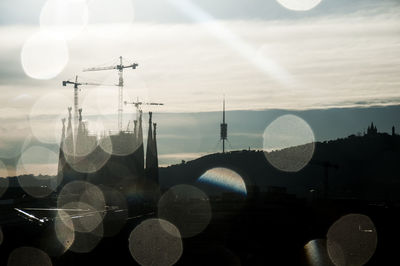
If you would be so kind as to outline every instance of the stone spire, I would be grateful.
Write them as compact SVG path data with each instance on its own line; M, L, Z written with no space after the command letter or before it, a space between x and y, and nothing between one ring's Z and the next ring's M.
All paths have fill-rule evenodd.
M67 156L74 156L74 140L72 124L71 120L72 118L71 110L72 112L72 107L68 107L69 116L68 117L68 122L67 131L64 144L64 154L67 154Z
M156 128L156 124L154 124L154 133L152 127L153 126L152 121L152 114L150 111L149 116L149 127L147 143L146 158L146 168L145 172L146 174L146 178L151 181L155 184L158 184L158 164L157 151L155 138Z
M66 119L64 117L62 120L61 118L62 124L62 133L61 137L59 153L58 170L58 174L62 174L63 168L66 162L65 159L63 150L63 146L65 141L65 123Z
M82 155L87 154L87 152L86 147L87 143L85 143L85 130L84 126L82 122L82 108L78 109L79 115L78 123L78 127L76 137L75 143L76 142L75 152L77 156L81 156Z
M142 112L140 109L139 114L139 123L137 135L138 145L142 144L143 142L143 136L142 119Z
M142 175L144 175L144 155L143 138L142 119L142 110L139 110L139 116L138 120L139 126L138 124L137 138L137 142L138 148L137 152L138 160L138 172Z
M152 133L153 135L152 128L152 112L149 112L149 121L148 136L147 140L146 159L146 171L151 168L152 164L153 154L153 140Z
M139 121L135 120L134 121L134 132L135 146L137 147L138 146L137 139L138 135L137 137L137 130L138 132L137 126L137 122Z
M158 153L157 149L156 132L157 124L155 123L153 123L153 129L154 127L153 136L153 142L154 160L154 177L158 184L159 173L158 172Z

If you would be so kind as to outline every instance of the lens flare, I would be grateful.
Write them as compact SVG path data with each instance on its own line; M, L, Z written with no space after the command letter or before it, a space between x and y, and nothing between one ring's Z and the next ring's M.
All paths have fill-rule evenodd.
M88 233L84 232L79 232L75 231L75 238L73 243L70 248L71 251L78 253L88 253L92 251L99 243L101 240L103 236L103 228L102 224L98 224L100 225L93 230L93 231Z
M103 223L102 223L106 209L106 205L104 196L100 188L88 182L82 181L74 181L65 185L60 192L58 196L57 203L58 208L61 209L58 213L60 220L68 229L62 227L62 229L66 231L67 235L71 233L67 230L74 230L74 241L69 247L70 250L78 253L86 253L91 251L95 248L102 238L104 234Z
M307 261L307 265L312 266L324 265L328 266L333 265L328 255L327 250L327 241L324 239L316 239L308 242L304 247L304 249Z
M62 176L57 175L57 167L58 155L54 152L46 148L39 146L32 146L23 152L18 162L17 167L18 182L23 190L30 195L34 197L41 198L48 196L58 188L62 180ZM36 174L38 176L33 176L32 174Z
M42 30L31 36L24 44L21 53L21 61L24 72L30 77L36 79L52 79L62 72L68 61L69 57L68 46L63 36L54 32Z
M176 185L163 194L158 203L158 217L172 223L177 227L184 238L195 236L204 230L208 225L211 219L211 208L208 196L202 191L194 186L186 185Z
M62 128L62 118L65 118L67 111L66 106L70 106L73 104L67 94L61 93L56 93L52 92L41 96L33 105L29 114L29 123L33 136L38 140L44 143L55 144L60 144Z
M310 10L314 8L318 5L320 4L321 0L277 0L277 2L287 9L297 11L306 11Z
M10 254L8 258L8 262L7 265L10 266L21 266L32 265L51 266L52 264L50 257L44 252L42 250L32 247L20 247L18 248L13 250ZM34 264L31 263L34 262Z
M90 154L83 156L65 156L66 160L71 167L76 171L80 173L94 173L100 169L107 163L111 156L108 152L106 152L99 146L95 146L95 148Z
M218 167L209 170L202 174L198 180L198 182L212 184L220 187L224 189L236 192L245 195L247 195L246 185L243 179L239 174L232 170L226 168Z
M68 214L68 213L62 210L59 210L54 225L56 235L58 242L62 245L63 249L63 251L61 254L67 251L72 245L75 240L75 232L73 223L72 219Z
M128 217L128 210L127 201L124 195L120 192L115 189L109 187L103 186L99 187L103 193L106 203L108 210L105 215L102 222L103 222L104 236L107 237L116 235L122 229L125 224Z
M84 233L88 232L92 232L101 225L103 219L105 214L105 205L106 207L104 196L101 190L96 186L87 182L79 181L74 181L65 185L60 192L58 196L57 203L58 208L64 209L67 215L59 215L60 219L65 222L66 227L70 224L69 219L73 216L73 230Z
M71 202L82 202L87 204L93 207L97 210L104 210L105 204L104 196L101 190L96 186L88 182L82 181L74 181L65 185L60 192L58 196L57 203L58 208L62 208L67 204Z
M137 226L131 233L129 237L129 250L133 258L141 265L174 265L180 258L183 252L183 246L180 233L178 229L174 225L167 221L160 219L148 219Z
M313 156L315 145L315 139L313 131L306 121L294 115L283 115L270 123L263 133L263 148L265 156L270 164L279 170L289 172L295 172L299 171L306 166Z
M59 218L63 221L65 225L69 227L76 232L91 232L95 230L103 220L103 211L99 211L90 205L82 202L70 202L65 204L62 209L65 210L58 214ZM70 222L72 216L72 227Z
M342 217L333 224L329 229L327 235L327 246L329 257L335 265L363 265L368 262L375 252L377 245L377 233L374 225L372 221L368 216L361 214L349 214Z
M80 33L88 23L88 10L87 5L85 0L48 0L42 8L40 16L40 24L41 28L49 31L56 32L61 34L67 39L71 39Z

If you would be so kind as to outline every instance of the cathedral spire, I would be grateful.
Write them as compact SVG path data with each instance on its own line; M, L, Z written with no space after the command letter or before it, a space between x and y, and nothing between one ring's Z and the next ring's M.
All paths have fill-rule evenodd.
M155 123L153 123L153 129L154 127L153 136L153 142L154 160L154 166L155 170L154 177L156 181L157 179L157 182L159 177L158 172L158 154L157 147L156 134L156 130L157 124Z
M68 107L69 116L68 117L67 133L65 138L64 145L64 153L68 154L66 155L69 156L74 156L74 140L72 124L71 119L72 121L72 117L71 110L72 112L72 107Z
M156 137L156 124L152 123L152 114L150 111L149 116L149 123L148 138L147 142L146 159L146 178L150 180L155 184L158 184L158 160L157 156ZM154 133L153 131L152 126L154 125Z
M134 133L135 145L137 146L138 145L137 140L137 122L139 121L135 120L134 121Z
M151 168L152 164L153 154L153 140L152 133L153 135L152 128L152 112L149 112L149 119L148 136L147 140L146 159L146 170Z
M85 133L85 129L84 125L82 121L82 110L81 108L77 110L79 113L78 128L76 132L75 143L76 143L75 148L75 152L77 156L81 156L88 153L87 151L87 147L88 143L86 143Z
M63 169L63 167L65 164L65 159L63 150L63 146L65 141L65 123L66 119L64 117L62 120L61 118L62 124L62 133L61 137L59 153L58 170L58 174L61 174Z
M144 176L144 156L143 137L142 118L142 110L139 110L139 116L138 121L139 125L138 126L137 137L138 155L138 161L139 159L138 165L138 169L140 169L140 174L143 174Z
M141 145L143 142L143 134L142 119L142 112L140 109L139 114L139 119L138 134L138 145Z

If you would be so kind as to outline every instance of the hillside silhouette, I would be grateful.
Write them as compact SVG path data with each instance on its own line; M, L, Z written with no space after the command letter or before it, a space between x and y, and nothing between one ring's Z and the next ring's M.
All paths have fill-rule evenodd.
M127 248L127 241L133 229L142 224L148 219L160 216L177 225L187 237L183 238L184 252L176 265L310 265L310 257L304 245L314 240L313 245L321 245L318 250L319 258L330 265L331 261L326 252L328 235L335 237L343 229L333 226L344 217L348 219L345 225L353 240L350 244L360 248L359 254L347 249L346 258L355 264L384 265L397 261L397 242L400 237L399 221L400 179L398 172L398 164L400 157L400 135L379 133L372 125L364 135L352 135L345 138L287 148L266 153L261 150L245 150L211 154L191 161L159 169L161 196L154 212L146 212L138 191L126 195L127 209L108 208L104 228L119 222L118 233L111 237L104 237L93 251L82 254L69 251L53 258L54 265L64 265L113 264L116 257L126 265L137 265ZM15 248L22 245L44 247L53 238L52 222L44 223L16 212L14 208L48 208L56 205L58 190L43 198L30 197L23 189L40 194L45 192L51 185L49 176L27 175L7 178L9 186L1 198L1 226L8 243L3 243L0 255L0 263L6 264L7 255ZM311 160L299 171L282 171L273 166L267 156L284 161L279 166L285 165L289 160L305 159L300 155L313 151ZM34 211L35 215L53 220L49 212ZM224 178L221 182L202 182L213 179ZM30 185L22 189L19 184L21 180ZM114 201L117 194L106 194ZM119 220L122 214L131 218ZM96 184L106 192L104 184ZM61 186L69 180L62 180ZM369 218L375 224L371 227ZM119 175L117 167L114 174ZM355 222L357 227L350 226Z
M296 172L288 172L282 171L272 166L266 158L266 153L261 150L244 150L210 154L197 159L159 169L161 190L165 190L177 184L195 184L202 175L208 170L218 167L228 168L238 173L244 179L249 197L259 192L268 191L269 187L284 187L289 192L301 198L308 197L311 189L315 197L344 198L354 198L368 200L376 200L395 201L400 200L400 195L396 192L400 190L400 180L398 166L400 159L400 136L396 134L390 135L386 133L369 132L361 136L351 135L345 138L315 143L314 152L311 159L304 168ZM9 177L8 188L2 198L20 198L24 193L18 182L17 177ZM49 186L50 176L25 175L18 177L23 179L32 186ZM304 146L292 147L272 152L285 158L285 154L292 154L299 150L304 151ZM225 192L218 188L208 187L210 194Z
M249 195L258 191L267 191L270 186L286 187L289 192L301 197L307 197L311 189L317 197L342 198L355 198L367 200L399 200L400 196L397 192L400 188L400 178L398 174L398 164L400 157L400 136L395 134L391 135L384 133L376 133L360 136L352 135L346 138L322 142L316 142L313 156L307 165L297 172L286 172L277 169L268 162L265 152L261 150L250 150L232 151L224 154L220 153L212 154L190 161L160 169L160 185L165 189L176 184L193 184L197 182L198 178L208 170L217 167L224 167L234 170L244 179ZM282 157L305 149L304 146L292 147L273 152Z

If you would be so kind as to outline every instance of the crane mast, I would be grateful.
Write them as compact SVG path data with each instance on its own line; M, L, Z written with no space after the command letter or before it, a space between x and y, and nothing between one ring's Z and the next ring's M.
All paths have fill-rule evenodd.
M117 65L105 67L95 67L83 69L84 73L86 71L97 71L108 70L117 69L119 78L118 87L118 130L122 132L122 127L123 107L123 88L124 84L123 75L123 69L126 68L130 68L134 69L138 66L137 62L130 65L123 65L122 58L120 55L119 60L119 64Z
M78 122L79 102L79 97L78 92L80 84L81 85L93 85L95 86L106 85L104 84L89 82L78 82L78 76L76 76L75 79L75 81L65 80L67 81L62 81L62 85L65 86L67 86L67 84L72 84L74 87L74 124L75 128L77 128ZM114 86L114 85L115 84L111 85Z
M105 84L89 82L78 82L78 76L76 76L75 79L75 81L65 80L67 81L62 81L62 85L65 86L67 86L67 84L72 84L74 87L74 119L73 117L74 127L75 131L76 131L78 127L79 115L79 97L78 93L79 89L79 86L84 85L91 85L96 86L107 85ZM110 86L115 86L115 84L107 84ZM75 136L77 132L74 132L74 134Z
M122 56L120 56L120 65L118 65L122 67L118 68L119 81L118 86L118 126L119 131L123 130L122 129L122 125L123 107L122 103L123 101L123 73L122 60Z
M83 84L78 83L78 76L75 77L75 82L69 81L70 80L64 81L62 82L63 86L66 86L68 84L73 84L74 86L74 116L73 118L74 126L75 130L77 128L78 120L78 111L79 107L78 94L78 86Z

